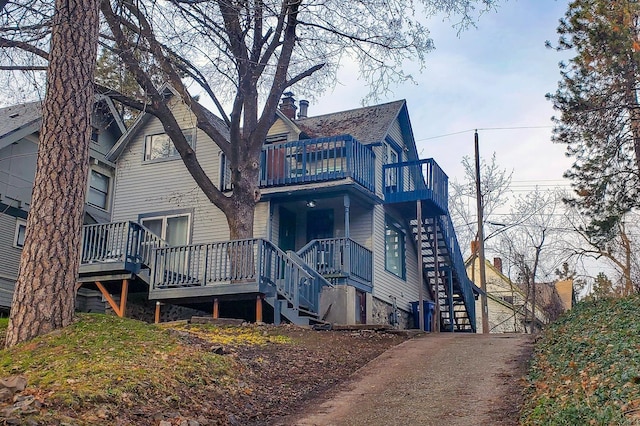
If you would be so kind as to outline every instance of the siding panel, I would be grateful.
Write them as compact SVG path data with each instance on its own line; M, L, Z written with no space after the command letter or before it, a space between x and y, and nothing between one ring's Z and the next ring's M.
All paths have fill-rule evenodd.
M0 214L0 278L11 280L15 280L17 276L21 253L22 253L21 249L16 248L13 246L17 219L15 217L4 214ZM13 289L13 282L11 282L11 289Z

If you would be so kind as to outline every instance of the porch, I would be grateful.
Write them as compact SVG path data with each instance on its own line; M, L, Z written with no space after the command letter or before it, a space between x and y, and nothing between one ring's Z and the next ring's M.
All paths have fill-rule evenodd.
M334 137L310 139L288 142L267 144L263 146L261 158L260 187L267 188L298 185L349 179L371 193L375 193L375 155L369 146L363 145L354 138L348 135ZM224 166L221 184L224 191L231 190L230 168Z

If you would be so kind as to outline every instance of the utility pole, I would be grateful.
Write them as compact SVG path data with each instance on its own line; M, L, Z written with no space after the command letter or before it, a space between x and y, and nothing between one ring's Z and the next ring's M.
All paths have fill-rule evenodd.
M489 334L488 307L487 303L486 286L485 259L484 246L483 215L483 205L481 189L480 172L479 138L477 130L476 129L474 136L475 150L476 186L477 209L478 225L478 250L479 266L480 282L483 293L481 296L482 322L482 334Z

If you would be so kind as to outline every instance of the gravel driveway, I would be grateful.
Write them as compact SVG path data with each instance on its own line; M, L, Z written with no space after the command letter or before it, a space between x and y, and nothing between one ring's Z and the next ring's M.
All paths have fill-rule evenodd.
M522 380L532 348L532 338L528 335L432 334L409 340L387 351L356 372L352 378L325 401L310 407L308 412L288 419L282 424L306 426L318 425L433 425L463 426L492 425L517 425L519 408L522 401Z

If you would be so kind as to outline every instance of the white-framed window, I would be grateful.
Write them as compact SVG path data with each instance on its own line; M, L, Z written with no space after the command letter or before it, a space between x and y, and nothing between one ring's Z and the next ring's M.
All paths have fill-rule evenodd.
M399 224L395 223L392 218L387 217L385 223L385 268L386 270L403 279L406 279L405 254L405 235Z
M16 219L16 225L14 239L14 247L22 249L24 246L26 230L26 221L22 219Z
M162 134L149 135L145 137L145 150L144 161L153 161L169 159L179 158L179 154L172 141L166 133L160 133ZM195 138L195 129L187 129L183 133L187 141L192 148L196 145L194 144Z
M87 196L87 203L93 206L106 210L108 205L108 199L110 183L110 177L93 169L90 171L89 184L89 188Z
M140 219L140 223L151 231L156 235L165 240L171 246L189 245L191 220L191 214L187 213L179 213L177 214L171 214L142 217Z

